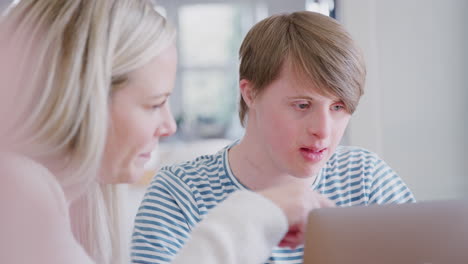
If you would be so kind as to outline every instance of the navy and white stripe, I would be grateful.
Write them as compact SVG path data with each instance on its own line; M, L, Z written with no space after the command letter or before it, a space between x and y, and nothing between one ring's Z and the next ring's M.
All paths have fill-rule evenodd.
M227 155L229 146L213 155L202 156L192 161L163 168L154 178L144 197L136 218L134 231L132 239L132 263L169 263L187 239L195 225L202 220L208 211L228 197L232 192L245 188L234 176L230 170ZM349 206L373 204L414 202L414 197L399 176L382 160L376 154L360 148L340 146L321 170L312 188L323 194L340 206ZM302 263L303 247L293 250L276 247L267 263L295 264Z

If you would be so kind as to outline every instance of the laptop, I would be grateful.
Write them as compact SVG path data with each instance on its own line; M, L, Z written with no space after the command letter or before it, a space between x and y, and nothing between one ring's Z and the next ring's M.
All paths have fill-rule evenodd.
M327 208L314 210L309 214L304 253L304 264L468 264L468 200L462 201L455 201L436 201L394 205L378 205L338 208Z

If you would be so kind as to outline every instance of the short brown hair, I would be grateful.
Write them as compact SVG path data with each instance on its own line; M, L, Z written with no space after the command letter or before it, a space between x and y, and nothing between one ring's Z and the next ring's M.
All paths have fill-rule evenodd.
M239 51L240 65L240 80L245 79L252 83L255 95L259 94L272 82L277 78L286 59L290 61L295 71L309 79L320 92L326 95L334 95L341 99L350 113L354 112L363 93L366 71L363 56L347 31L334 19L321 14L307 11L302 11L289 14L274 15L259 22L249 31L244 40ZM248 107L241 95L239 114L241 122L244 125Z

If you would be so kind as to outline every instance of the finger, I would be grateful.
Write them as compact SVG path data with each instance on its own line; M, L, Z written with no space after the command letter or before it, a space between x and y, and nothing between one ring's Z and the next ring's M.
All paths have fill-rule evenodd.
M301 231L297 231L289 232L283 237L282 241L290 243L302 243L304 239L304 233L301 229Z
M279 247L293 249L297 248L300 244L298 243L284 242L280 242L278 245Z
M289 226L288 230L288 234L291 233L296 233L302 231L303 227L303 224L302 223L299 223Z
M286 235L283 239L279 244L280 247L288 247L293 249L300 245L304 244L304 233L302 232L294 234Z

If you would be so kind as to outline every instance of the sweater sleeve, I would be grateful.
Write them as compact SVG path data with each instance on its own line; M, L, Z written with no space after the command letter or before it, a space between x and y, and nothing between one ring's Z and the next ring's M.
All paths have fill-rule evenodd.
M229 264L241 263L246 264L257 264L266 261L271 253L272 248L278 244L287 231L288 226L286 217L280 208L275 205L274 203L260 195L249 191L239 191L231 196L210 212L207 216L194 230L190 239L175 258L173 264L199 263L210 264L214 264L218 263Z
M2 215L0 223L0 263L13 263L24 264L28 263L47 264L69 263L92 264L91 260L73 236L71 229L65 197L60 186L51 173L45 168L29 159L21 157L5 157L0 155L0 208Z

